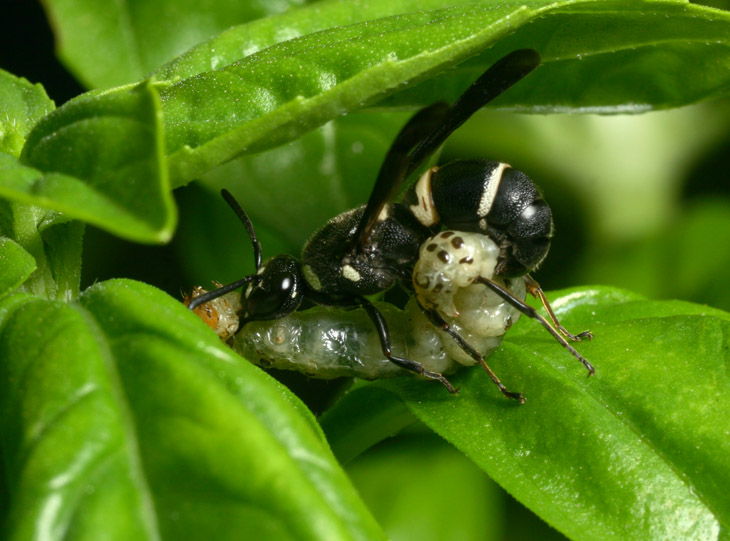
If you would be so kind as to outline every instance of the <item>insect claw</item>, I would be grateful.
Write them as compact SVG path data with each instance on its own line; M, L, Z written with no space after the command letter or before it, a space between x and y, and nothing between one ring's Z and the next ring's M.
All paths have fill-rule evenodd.
M591 340L595 337L594 336L592 332L588 330L582 332L578 334L575 338L577 341L581 341L582 339Z
M583 358L583 363L585 366L588 372L587 377L589 377L595 374L595 370L591 363L584 359Z
M557 329L562 335L572 341L576 341L576 342L584 340L592 340L594 336L591 331L584 331L576 335L574 335L568 331L561 325L558 324Z
M505 396L510 399L517 400L520 405L524 404L526 401L526 399L522 393L514 392L510 391L503 386L499 386L500 390L503 394Z

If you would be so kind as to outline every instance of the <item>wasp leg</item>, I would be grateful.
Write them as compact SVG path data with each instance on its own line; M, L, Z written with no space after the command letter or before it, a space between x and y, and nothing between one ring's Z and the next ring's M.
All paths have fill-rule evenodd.
M580 341L583 339L591 340L594 336L590 331L584 331L575 336L571 333L560 324L553 310L538 282L536 282L530 275L525 275L524 277L527 290L534 298L539 298L542 304L549 316L555 328L559 331L566 337L573 341Z
M549 333L565 348L583 364L588 371L588 376L593 375L595 370L591 363L587 360L576 350L572 347L558 331L554 329L550 323L533 308L516 297L508 290L491 280L481 277L475 281L487 286L506 301L528 317L538 320Z
M386 358L391 362L400 367L430 379L436 380L445 386L450 393L455 394L459 391L440 373L425 370L422 364L411 359L392 356L389 331L385 319L378 309L368 300L363 297L358 297L358 302L364 309L375 326L381 343L382 351Z
M520 393L510 391L506 388L498 377L491 369L486 362L483 355L472 346L457 332L449 326L440 313L434 310L426 309L419 303L420 308L433 325L445 332L456 342L459 347L481 365L483 369L487 372L493 382L506 397L517 400L520 404L524 404L526 400L524 396Z

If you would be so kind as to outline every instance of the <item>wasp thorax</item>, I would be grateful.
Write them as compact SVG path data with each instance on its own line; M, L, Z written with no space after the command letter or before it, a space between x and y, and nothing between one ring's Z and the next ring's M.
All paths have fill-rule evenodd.
M492 278L500 252L498 246L484 234L452 231L443 231L430 238L421 245L419 257L414 268L413 277L414 288L419 300L424 307L436 309L444 315L454 317L459 316L459 311L454 304L454 293L470 285L479 277Z

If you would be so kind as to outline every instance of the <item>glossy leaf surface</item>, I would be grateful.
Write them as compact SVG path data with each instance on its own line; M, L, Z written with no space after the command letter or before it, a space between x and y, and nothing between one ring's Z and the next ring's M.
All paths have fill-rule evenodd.
M7 237L0 236L0 297L12 291L22 284L35 269L36 265L35 261L32 256L13 240Z
M27 134L36 122L55 108L54 104L47 96L41 85L34 85L22 78L18 78L7 72L0 70L0 152L8 153L16 157L19 156Z
M239 152L255 151L289 140L324 121L350 109L377 102L403 88L473 56L504 35L551 9L550 26L538 32L546 40L575 19L575 26L593 31L607 13L616 14L617 4L588 2L592 9L571 11L571 3L522 7L475 4L389 18L326 31L278 44L226 67L175 83L162 91L173 179L183 179L209 164L228 160L233 147ZM575 43L569 40L561 51L534 44L543 55L544 66L529 79L497 100L496 105L528 110L604 109L624 110L681 105L676 92L686 88L686 70L675 71L653 94L637 100L636 88L645 88L654 77L641 62L628 62L619 55L597 55L579 60L585 50L571 50ZM674 36L681 40L683 26L689 19L702 21L696 32L721 43L730 21L706 20L672 6L652 2L627 12L628 19L657 29L657 36L649 36L645 49L652 52L654 41L672 42ZM444 76L419 86L401 97L395 96L392 104L427 104L439 100L452 100L491 63L508 51L525 46L512 43L479 56ZM728 85L727 72L715 61L713 70L703 71L704 92L715 93ZM625 34L604 29L599 34L606 37L600 48L614 52L625 47ZM614 72L634 63L638 67L618 78ZM635 41L630 47L639 58L643 50ZM554 81L572 81L571 88L558 84ZM651 24L658 19L669 20L671 24ZM529 24L524 31L531 34L535 30ZM727 43L719 50L728 52Z
M92 0L48 0L43 3L56 31L60 56L70 70L89 88L115 86L139 80L162 63L166 62L195 44L233 25L284 11L291 6L303 3L296 0L280 0L265 2L257 2L234 0L217 0L213 2L199 2L195 0L135 0L119 3L99 3Z
M370 400L370 392L390 391L417 417L467 455L521 501L569 537L612 539L714 539L730 518L726 489L730 480L730 427L727 420L730 403L727 377L729 314L706 307L677 301L652 301L606 287L566 293L553 303L566 327L576 332L590 326L596 338L577 347L597 368L596 376L586 379L584 369L532 321L522 320L506 337L503 347L487 360L508 388L526 393L527 402L523 407L505 399L479 369L465 369L451 380L462 388L458 397L451 397L438 386L411 380L383 382L361 388L347 395L323 421L334 449L349 454L359 440L371 441L377 438L377 425L366 420L378 417L380 399ZM362 410L365 420L349 429L338 409ZM393 400L383 400L391 416L396 417Z
M22 296L9 297L0 307L0 412L0 440L3 450L3 478L13 498L11 507L4 511L4 539L44 537L55 539L97 538L109 535L116 539L198 539L211 536L227 540L249 536L261 539L375 539L383 537L332 456L312 416L293 395L256 368L232 354L204 324L180 303L148 286L129 281L99 283L85 292L76 305L43 301Z
M416 11L434 10L468 2L436 0L396 0L389 2L378 0L374 2L357 0L323 0L280 15L261 19L233 27L193 47L172 61L155 70L153 74L155 78L174 81L187 78L203 72L222 68L257 52L279 43L339 26L345 26Z
M82 99L64 107L62 117L46 116L26 142L20 162L6 155L0 156L0 192L5 197L62 211L68 216L89 222L131 239L144 242L169 240L177 220L169 189L163 153L160 106L156 92L150 84L142 84L124 93L113 94L104 99Z

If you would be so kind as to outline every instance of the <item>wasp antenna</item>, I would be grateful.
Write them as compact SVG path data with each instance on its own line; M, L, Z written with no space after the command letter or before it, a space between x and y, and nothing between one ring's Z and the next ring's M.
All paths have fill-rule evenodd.
M255 274L247 276L232 283L223 286L214 290L205 293L192 299L188 305L188 309L192 310L205 303L220 297L236 289L249 282L261 279L261 275Z
M252 222L248 216L240 205L229 191L225 189L221 189L221 194L224 199L236 214L246 229L253 247L255 262L255 267L257 271L261 268L262 252L262 247L256 236L254 227Z

